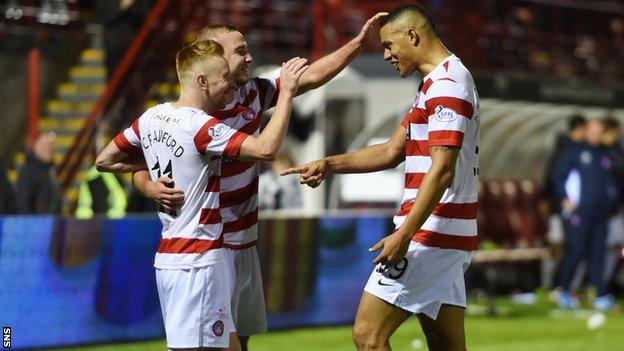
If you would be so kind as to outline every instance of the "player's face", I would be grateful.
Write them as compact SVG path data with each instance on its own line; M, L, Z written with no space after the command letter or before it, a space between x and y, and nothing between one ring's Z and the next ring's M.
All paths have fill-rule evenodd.
M410 56L413 47L407 34L400 30L390 24L388 24L381 28L380 33L380 37L383 48L383 54L384 60L390 62L398 71L401 77L406 77L412 74L416 70L416 66L413 61L411 54Z
M235 85L231 78L231 77L228 65L224 58L218 58L214 68L208 78L208 83L209 87L207 91L207 95L211 102L213 107L220 110L233 100L235 91Z
M240 32L235 31L233 32L227 32L219 35L217 39L224 49L224 57L228 63L231 77L237 85L242 85L248 82L250 77L250 66L253 60L248 48L247 43Z

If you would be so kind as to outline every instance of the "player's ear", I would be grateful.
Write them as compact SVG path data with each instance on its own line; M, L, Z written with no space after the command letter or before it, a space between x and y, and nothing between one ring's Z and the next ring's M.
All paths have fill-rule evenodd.
M418 46L420 39L419 35L413 28L409 28L408 31L408 38L410 42L413 46Z
M206 90L208 89L208 81L205 75L201 74L197 76L197 81L201 89L205 91Z

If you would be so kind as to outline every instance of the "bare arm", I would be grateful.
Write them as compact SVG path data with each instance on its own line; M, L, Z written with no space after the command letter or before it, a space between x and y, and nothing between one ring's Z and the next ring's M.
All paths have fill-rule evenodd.
M132 172L147 168L144 158L127 154L120 150L112 140L97 157L95 163L97 170L101 172L110 172L119 173Z
M270 120L258 137L248 136L242 143L237 159L260 160L271 160L275 159L286 134L292 108L293 99L297 90L299 80L301 76L307 69L307 60L298 58L294 58L284 64L280 78L281 86L275 110Z
M381 18L385 17L389 13L381 12L375 15L367 21L358 35L346 44L337 50L311 64L309 70L302 75L297 93L299 95L308 91L322 86L334 77L348 65L359 53L368 40L379 33L378 23Z
M422 181L412 207L401 227L394 233L380 241L369 250L374 251L382 248L382 251L372 263L384 262L395 263L403 259L406 253L413 235L424 223L438 204L444 192L451 184L454 176L455 166L460 150L459 148L443 146L434 146L429 148L432 161L432 165Z
M405 151L406 129L400 125L395 131L390 140L385 143L366 147L356 151L344 154L337 155L314 161L299 167L293 167L280 174L285 175L297 173L300 174L300 183L315 187L331 173L361 173L372 172L396 167L405 159Z

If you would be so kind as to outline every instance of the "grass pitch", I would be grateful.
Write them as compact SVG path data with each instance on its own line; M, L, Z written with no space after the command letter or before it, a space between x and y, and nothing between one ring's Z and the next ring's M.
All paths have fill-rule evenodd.
M558 310L554 305L541 298L534 305L514 305L507 299L498 299L494 312L487 308L484 302L471 302L466 323L468 350L487 351L557 351L561 350L574 351L613 351L624 350L624 316L619 309L605 315L604 323L588 326L588 320L596 313L588 309L582 309L574 312ZM277 350L308 351L339 351L354 350L351 340L351 326L346 326L333 327L311 328L283 331L275 331L251 338L250 347L251 351L273 351ZM394 350L427 350L425 339L421 331L416 318L411 318L396 333L390 341ZM72 348L73 351L161 351L166 349L164 340ZM602 319L594 317L593 321Z

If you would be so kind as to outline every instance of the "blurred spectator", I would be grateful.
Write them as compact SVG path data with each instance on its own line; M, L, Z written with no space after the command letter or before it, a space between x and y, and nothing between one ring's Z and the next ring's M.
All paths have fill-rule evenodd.
M270 165L270 168L261 174L259 178L259 207L261 210L270 209L297 209L302 208L301 187L297 177L281 177L279 174L289 168L295 166L294 161L289 151L284 149Z
M87 172L83 181L80 186L78 205L76 212L76 217L82 219L87 219L91 218L96 214L104 214L109 218L124 218L127 204L126 194L115 174L106 172L100 173L93 165Z
M25 162L19 172L19 176L16 187L17 201L17 213L24 214L59 214L61 209L61 195L53 162L55 135L54 133L40 133L33 144L32 149L28 151Z
M151 4L151 0L98 0L96 3L96 13L100 15L99 21L105 26L104 31L104 43L106 54L106 64L108 77L111 77L125 53L144 21L149 11Z
M558 162L563 154L571 147L579 144L585 141L585 137L587 122L583 116L579 115L574 115L568 118L568 130L566 134L559 134L556 138L555 147L550 157L544 174L544 178L543 182L544 186L543 197L544 199L540 205L542 214L547 215L554 215L558 216L560 213L560 203L554 189L553 176L554 167Z
M555 167L554 176L554 184L556 193L561 202L561 209L565 231L564 256L561 268L561 286L563 291L558 301L561 308L570 309L576 307L577 303L571 294L570 288L577 267L581 260L585 259L588 267L588 280L596 290L596 296L593 307L598 310L610 310L613 305L613 297L607 294L607 288L604 282L604 268L608 221L620 201L620 189L616 179L614 159L611 154L603 145L604 124L599 120L592 120L587 123L586 143L574 146L565 151Z
M16 211L16 202L15 193L13 187L6 174L6 164L4 159L0 159L0 214L14 214Z
M622 207L622 202L620 202L618 211L609 221L607 239L607 249L604 276L605 284L609 285L612 279L618 262L621 255L621 251L624 246L624 210ZM614 161L617 179L620 184L620 189L624 189L622 185L624 182L624 151L620 143L621 130L619 121L612 117L608 117L603 120L605 131L603 138L603 143L607 149L611 152Z

